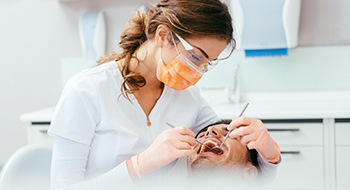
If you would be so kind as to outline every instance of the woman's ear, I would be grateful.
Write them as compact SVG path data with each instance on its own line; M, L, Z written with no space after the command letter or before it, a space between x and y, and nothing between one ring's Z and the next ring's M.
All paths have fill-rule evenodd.
M256 178L258 174L258 170L257 169L252 163L248 162L245 166L243 170L243 178L250 181L255 179Z
M157 47L163 47L167 42L168 44L167 36L169 35L169 31L170 31L168 27L164 25L160 24L160 26L159 24L156 30L155 37L155 43Z

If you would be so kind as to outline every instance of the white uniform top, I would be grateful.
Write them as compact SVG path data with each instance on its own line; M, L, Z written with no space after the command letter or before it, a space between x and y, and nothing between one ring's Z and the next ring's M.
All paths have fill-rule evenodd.
M134 96L130 95L131 102L121 95L122 76L115 62L110 62L81 72L68 81L59 100L48 134L55 137L52 171L52 183L53 189L65 187L69 189L93 189L95 185L97 190L100 183L105 190L107 185L112 189L117 189L122 184L128 186L133 184L129 176L125 161L132 156L145 150L161 132L170 128L164 123L169 123L176 126L185 126L196 133L202 128L220 120L213 110L209 107L201 96L197 87L192 87L178 92L165 86L161 96L149 115L151 126L147 126L147 118ZM158 172L162 175L171 171L182 172L186 177L186 161L179 159Z

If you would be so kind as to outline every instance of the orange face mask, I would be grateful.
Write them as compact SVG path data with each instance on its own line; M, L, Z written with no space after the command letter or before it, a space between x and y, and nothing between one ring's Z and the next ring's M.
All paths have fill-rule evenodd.
M159 80L169 87L176 90L183 90L197 83L202 76L202 74L198 73L199 72L193 70L183 62L179 56L177 56L172 62L167 65L166 66L161 58L159 64L158 62L157 72L157 76Z

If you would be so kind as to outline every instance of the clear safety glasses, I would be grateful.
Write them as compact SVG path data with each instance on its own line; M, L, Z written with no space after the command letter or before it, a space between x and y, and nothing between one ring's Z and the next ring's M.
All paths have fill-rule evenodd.
M207 58L202 52L202 51L197 48L192 46L180 36L174 33L176 37L177 37L184 48L181 48L177 47L174 37L172 32L170 32L175 48L180 57L184 60L187 65L199 72L203 74L204 73L216 66L220 60L223 60L228 58L232 53L234 48L229 44L225 49L220 55L219 58L211 61L207 59Z

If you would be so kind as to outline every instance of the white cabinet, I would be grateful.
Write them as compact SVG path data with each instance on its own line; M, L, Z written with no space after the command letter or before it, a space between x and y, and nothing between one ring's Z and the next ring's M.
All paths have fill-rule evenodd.
M26 123L27 131L27 135L28 143L52 143L53 139L53 138L48 135L47 132L49 128L54 110L55 108L53 107L52 107L36 111L23 114L20 117L21 120Z
M28 132L27 136L28 138L28 143L52 143L53 139L53 138L48 135L47 132L49 128L50 124L48 123L41 123L39 124L33 123L27 128Z
M335 127L336 147L335 152L336 150L336 184L337 190L346 190L350 189L350 182L349 178L350 174L350 165L349 161L350 155L350 142L349 138L350 132L350 120L340 120L336 120Z
M325 185L324 164L323 132L323 127L322 120L281 120L276 122L270 123L269 121L265 121L265 125L269 130L271 135L280 146L282 155L282 161L277 171L277 176L270 188L283 189L324 189Z

